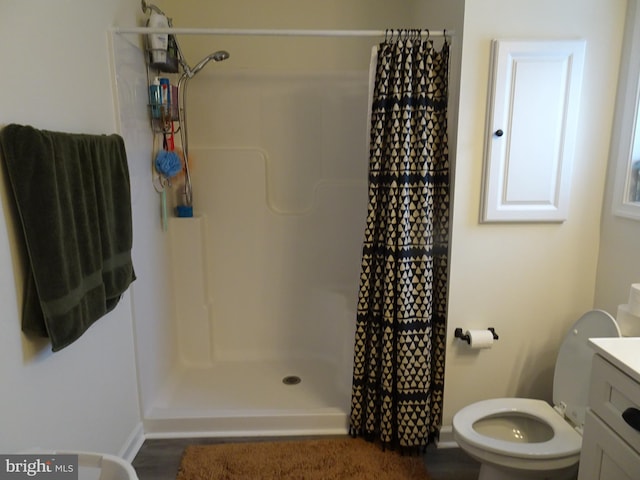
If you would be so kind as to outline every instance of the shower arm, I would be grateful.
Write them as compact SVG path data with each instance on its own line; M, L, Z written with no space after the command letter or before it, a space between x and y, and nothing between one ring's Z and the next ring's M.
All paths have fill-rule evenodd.
M145 14L150 10L154 11L159 14L162 15L166 16L162 10L160 8L153 4L148 4L145 0L141 0L141 6L142 10Z

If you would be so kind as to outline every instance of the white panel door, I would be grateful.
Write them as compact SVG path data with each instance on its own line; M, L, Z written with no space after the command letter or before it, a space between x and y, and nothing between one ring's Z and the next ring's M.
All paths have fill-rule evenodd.
M581 86L585 41L514 41L494 40L492 52L492 75L488 109L485 151L485 176L482 207L482 221L487 222L562 222L567 218L572 166Z
M638 480L640 476L640 457L633 449L602 422L592 411L587 410L585 429L580 459L578 480Z

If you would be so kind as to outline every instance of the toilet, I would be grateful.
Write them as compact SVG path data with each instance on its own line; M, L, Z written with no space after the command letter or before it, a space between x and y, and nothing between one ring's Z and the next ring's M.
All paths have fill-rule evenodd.
M582 441L582 431L587 406L592 357L594 353L588 343L588 338L611 337L620 337L620 329L612 316L602 310L593 310L586 313L574 324L566 335L559 350L554 373L553 392L553 406L542 400L519 398L496 398L478 402L461 409L453 418L453 435L461 449L481 463L479 480L507 480L526 479L553 480L576 479Z

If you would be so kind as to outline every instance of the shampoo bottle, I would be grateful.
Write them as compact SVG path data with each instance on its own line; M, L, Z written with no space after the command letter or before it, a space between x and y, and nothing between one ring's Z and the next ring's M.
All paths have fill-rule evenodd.
M168 34L162 34L155 33L147 35L151 56L151 64L166 64L167 60ZM168 20L165 15L152 11L146 26L153 28L168 28L169 26Z

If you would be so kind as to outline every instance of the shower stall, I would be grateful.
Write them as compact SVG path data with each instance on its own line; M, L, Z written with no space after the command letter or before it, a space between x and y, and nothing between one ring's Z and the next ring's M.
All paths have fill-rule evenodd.
M366 210L366 75L249 72L221 68L234 65L230 62L205 70L191 82L189 100L194 219L172 218L169 230L176 341L180 361L154 407L154 413L201 412L194 425L201 425L205 416L215 431L232 432L241 424L244 431L269 431L346 432L361 240Z
M348 431L356 308L362 243L367 210L369 65L372 46L382 39L374 36L330 37L177 34L188 58L206 58L213 51L228 51L229 59L208 65L191 78L184 104L188 106L189 161L194 217L169 219L167 232L162 229L159 198L151 182L152 147L144 53L139 45L140 31L111 34L120 129L125 141L130 164L134 229L133 257L138 279L131 289L140 402L146 436L212 436L343 433ZM416 23L414 11L390 5L373 12L365 0L357 4L367 16L354 15L349 24L356 28L378 25Z
M347 432L361 241L366 216L367 186L366 118L368 86L368 70L327 72L320 66L314 71L271 71L234 68L233 59L243 54L229 48L230 60L209 66L190 79L187 97L189 134L189 160L194 212L193 218L170 218L166 234L160 226L159 201L150 181L151 139L146 96L147 81L143 52L125 35L113 34L113 50L121 127L131 166L134 219L134 259L138 275L132 297L141 401L145 432L149 436L343 433Z

